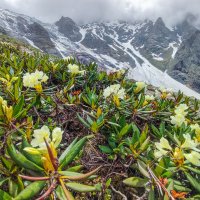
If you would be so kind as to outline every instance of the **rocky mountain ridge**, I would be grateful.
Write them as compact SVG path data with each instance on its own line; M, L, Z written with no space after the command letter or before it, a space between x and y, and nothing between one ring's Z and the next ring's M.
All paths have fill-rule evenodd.
M98 22L82 25L78 25L71 19L67 17L63 17L54 24L50 24L44 23L34 18L12 12L8 10L0 9L0 32L21 40L25 41L44 52L58 56L63 57L74 55L82 62L95 61L102 67L109 69L130 68L131 74L137 79L146 79L145 81L150 83L155 82L153 79L160 79L156 83L161 86L172 86L167 83L168 77L167 73L182 83L188 85L200 93L200 64L199 66L200 59L199 55L200 49L200 33L198 29L193 26L190 22L186 20L174 27L167 27L160 17L154 22L150 20L131 22L120 21L106 22ZM164 72L157 72L155 67Z

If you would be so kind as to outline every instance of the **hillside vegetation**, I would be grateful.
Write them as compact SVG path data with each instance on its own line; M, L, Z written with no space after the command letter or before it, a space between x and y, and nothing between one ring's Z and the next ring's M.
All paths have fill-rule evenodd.
M126 71L122 70L110 72L100 71L95 63L86 66L79 63L73 58L60 59L54 58L32 51L28 53L23 51L16 43L0 42L0 177L0 200L58 199L62 200L85 199L145 199L152 200L185 199L195 200L200 198L200 130L199 101L185 96L181 93L175 94L170 90L152 88L144 83L126 79Z

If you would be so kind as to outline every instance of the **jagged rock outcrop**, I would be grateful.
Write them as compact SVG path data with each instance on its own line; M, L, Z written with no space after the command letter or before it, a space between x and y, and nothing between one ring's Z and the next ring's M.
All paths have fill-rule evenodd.
M123 63L127 62L130 66L136 66L135 62L129 55L116 45L115 46L115 42L109 37L104 36L102 39L98 37L91 32L87 32L89 33L86 33L85 37L81 43L86 47L95 51L95 53L107 56L109 56L115 59L116 60L118 60ZM108 63L111 67L115 67L114 66L111 62L111 64Z
M0 34L2 34L6 35L6 31L0 26Z
M41 50L47 53L52 54L59 56L60 56L60 54L55 47L54 43L51 40L49 34L45 28L36 22L35 22L32 24L28 25L27 38L33 42L35 46L39 47Z
M195 89L196 90L200 92L200 31L198 30L187 39L182 43L177 53L176 54L174 61L171 63L172 67L170 70L170 74L176 79L183 83L185 83L189 85Z
M197 29L198 28L196 28L192 25L191 20L187 18L188 19L186 19L181 23L180 23L175 27L175 31L178 35L182 37L182 40L184 40L191 36Z
M61 19L54 24L58 27L59 32L63 34L63 35L71 40L71 41L76 42L81 40L82 36L80 32L79 33L80 29L73 20L68 17L61 17Z

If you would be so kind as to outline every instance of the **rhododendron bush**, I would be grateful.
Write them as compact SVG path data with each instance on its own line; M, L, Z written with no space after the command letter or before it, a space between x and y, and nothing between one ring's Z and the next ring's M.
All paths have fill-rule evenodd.
M126 78L127 70L121 70L110 72L100 70L96 64L83 65L73 58L60 59L36 52L28 53L21 51L11 44L0 43L0 182L0 199L6 200L53 199L69 200L76 199L147 199L151 200L184 199L200 199L200 119L199 100L185 96L180 92L175 94L171 89L155 88L143 82L136 82Z

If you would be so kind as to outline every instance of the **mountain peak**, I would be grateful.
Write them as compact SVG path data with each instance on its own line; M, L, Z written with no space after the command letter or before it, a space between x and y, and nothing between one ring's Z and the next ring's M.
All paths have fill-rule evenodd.
M72 19L68 17L63 16L54 24L62 23L67 24L65 23L70 24L76 25L76 24Z
M154 26L157 27L155 26L162 27L166 27L164 22L162 18L160 17L155 21Z
M172 34L169 32L171 32L169 28L165 25L165 23L161 17L160 17L154 22L153 27L155 34L157 34L157 32L161 32L166 34L167 35Z
M80 28L78 26L71 18L62 16L59 21L58 21L54 24L58 27L58 31L64 35L66 37L75 42L80 40L82 36L79 31L80 31Z
M177 33L183 37L183 39L186 39L192 35L190 34L192 34L198 29L196 28L190 23L188 19L185 19L184 21L176 26L177 30Z

